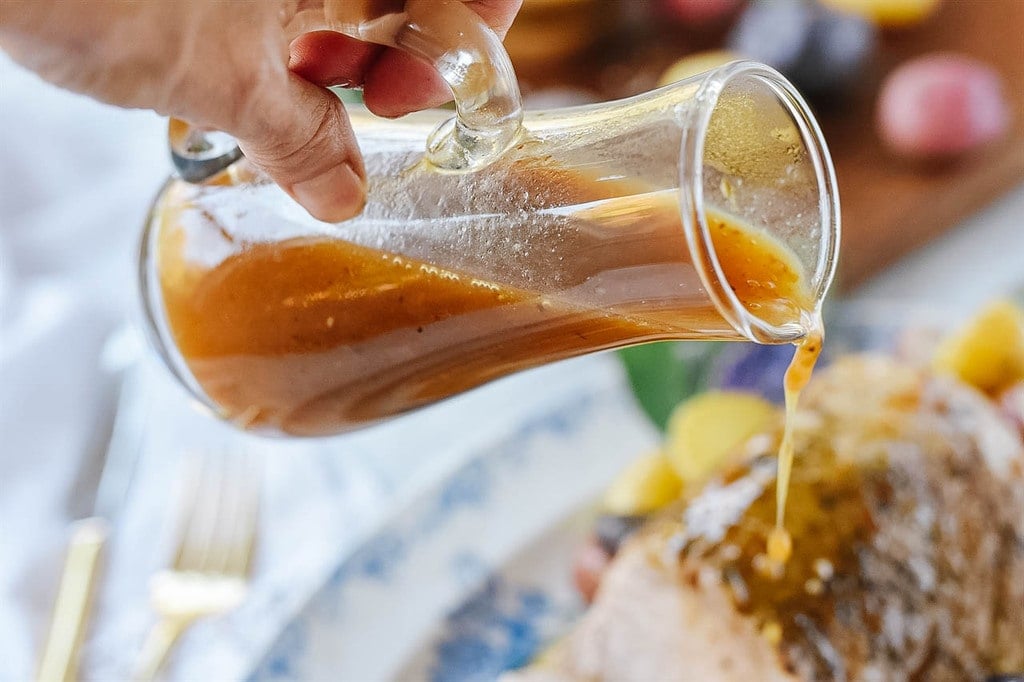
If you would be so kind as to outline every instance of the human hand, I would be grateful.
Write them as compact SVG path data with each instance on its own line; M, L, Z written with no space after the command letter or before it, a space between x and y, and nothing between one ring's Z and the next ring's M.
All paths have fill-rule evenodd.
M1 0L0 5L0 44L14 59L55 84L119 106L152 109L164 115L178 117L198 127L221 130L236 137L245 155L318 219L337 222L358 214L365 200L365 169L344 108L326 86L364 87L364 104L377 115L395 117L451 100L449 88L432 67L396 49L369 44L332 32L312 32L297 37L288 35L288 26L299 10L322 4L324 0L75 0ZM500 37L504 35L523 0L464 0Z

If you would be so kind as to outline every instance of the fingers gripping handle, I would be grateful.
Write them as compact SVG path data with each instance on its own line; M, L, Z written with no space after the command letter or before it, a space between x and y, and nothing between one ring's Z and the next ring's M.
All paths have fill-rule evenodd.
M510 146L520 131L523 115L517 80L508 56L496 34L487 27L479 17L459 0L410 0L406 6L408 19L405 30L399 34L396 46L431 63L448 84L454 96L457 116L434 131L428 141L427 158L439 168L450 170L469 170L487 165Z
M333 30L364 41L400 49L432 65L451 88L456 107L456 116L437 128L427 140L426 158L438 168L447 171L468 171L488 165L504 152L518 136L523 116L520 93L512 65L497 35L461 0L407 0L400 10L367 16L366 4L349 0L325 0L321 2L304 3L287 26L286 32L293 37L312 30ZM224 133L202 131L172 119L169 138L172 159L182 178L191 182L199 182L214 175L240 157L237 145L226 142Z

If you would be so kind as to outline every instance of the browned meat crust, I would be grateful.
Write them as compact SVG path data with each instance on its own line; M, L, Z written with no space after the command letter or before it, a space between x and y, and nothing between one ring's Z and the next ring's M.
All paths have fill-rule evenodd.
M780 576L764 559L765 537L774 517L774 460L755 456L624 546L606 577L591 609L545 667L509 676L519 682L550 680L668 681L673 680L979 680L992 673L1024 671L1024 451L1019 434L987 399L967 387L882 358L850 357L821 372L809 388L798 419L798 457L786 520L794 539L794 555Z

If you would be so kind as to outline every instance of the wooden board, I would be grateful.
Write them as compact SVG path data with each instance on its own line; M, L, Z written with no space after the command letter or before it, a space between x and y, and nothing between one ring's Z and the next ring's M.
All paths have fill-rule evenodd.
M928 24L916 30L885 36L867 94L854 102L848 111L823 117L822 125L834 158L840 191L844 232L840 277L843 286L851 286L951 227L1024 179L1024 0L947 0ZM1013 104L1014 127L1008 139L946 167L922 168L889 155L874 132L874 95L882 75L907 58L936 50L953 50L970 54L998 68ZM1024 273L1024 253L1019 256Z
M924 23L909 29L881 34L873 62L853 95L835 106L817 105L817 113L836 164L844 230L839 280L843 288L852 287L889 264L952 227L1002 193L1024 180L1024 0L945 0L939 10ZM924 167L893 156L884 149L875 132L874 111L879 82L897 65L910 57L934 51L954 51L969 54L999 69L1013 106L1014 127L1008 138L951 165ZM663 69L682 54L719 46L729 26L687 34L648 26L642 36L621 31L578 56L554 66L551 56L537 68L516 66L527 90L555 85L580 87L597 92L601 98L620 97L652 88Z

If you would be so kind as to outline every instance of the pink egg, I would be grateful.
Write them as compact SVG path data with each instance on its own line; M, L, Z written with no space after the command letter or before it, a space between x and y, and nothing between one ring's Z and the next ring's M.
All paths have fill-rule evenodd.
M916 158L943 158L963 153L995 140L1006 134L1010 125L1010 109L999 74L986 64L966 56L949 53L928 55L908 61L889 74L882 86L877 104L877 123L882 140L896 152Z

